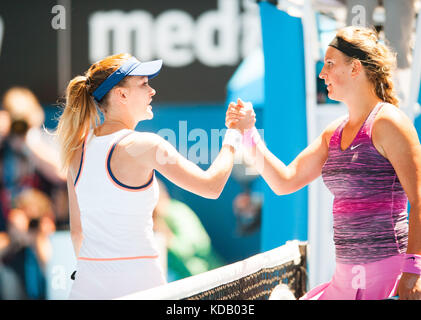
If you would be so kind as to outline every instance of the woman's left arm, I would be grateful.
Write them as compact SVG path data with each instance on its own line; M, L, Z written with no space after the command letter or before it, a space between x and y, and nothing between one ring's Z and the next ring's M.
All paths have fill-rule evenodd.
M383 108L376 119L372 134L373 142L375 146L390 162L394 168L410 203L408 243L407 254L412 254L421 255L421 148L419 139L416 131L411 121L404 113L397 109L389 108ZM398 292L400 299L421 299L421 276L418 274L404 272L399 283Z

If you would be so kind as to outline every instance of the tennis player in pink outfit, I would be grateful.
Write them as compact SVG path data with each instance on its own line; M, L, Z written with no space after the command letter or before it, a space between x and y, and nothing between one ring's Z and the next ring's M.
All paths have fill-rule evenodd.
M333 122L287 167L270 152L260 138L255 128L245 133L252 155L264 160L264 164L256 168L276 194L281 195L297 191L321 175L326 185L334 196L333 209L334 240L336 252L336 267L332 280L309 291L302 299L384 299L397 295L402 299L421 299L421 146L415 129L409 118L398 107L398 101L393 89L392 74L396 61L395 55L383 44L379 42L377 34L373 30L359 27L347 27L340 30L327 49L322 70L319 77L325 81L330 99L343 102L348 108L348 115ZM407 210L408 199L410 204L409 221Z
M153 118L151 102L156 92L149 84L149 80L158 74L162 65L162 61L141 62L126 53L108 57L92 65L84 76L78 76L71 80L67 88L65 108L59 122L57 132L61 147L63 166L68 172L68 183L71 236L77 259L77 269L69 299L113 299L163 284L165 279L158 261L158 251L154 241L152 213L158 201L158 186L155 177L156 170L175 184L191 192L210 199L218 198L231 172L235 149L241 142L243 129L254 127L255 116L253 111L244 113L244 117L226 131L221 151L206 172L179 154L171 144L157 134L134 131L140 121ZM103 112L104 120L100 125L97 107ZM228 113L231 117L239 119L237 115Z

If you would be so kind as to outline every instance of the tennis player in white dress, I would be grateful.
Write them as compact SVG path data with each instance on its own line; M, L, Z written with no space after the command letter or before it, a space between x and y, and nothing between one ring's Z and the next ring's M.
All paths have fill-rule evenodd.
M77 259L76 271L69 299L112 299L164 284L165 278L158 259L158 252L154 239L152 213L158 199L158 187L155 177L156 170L177 185L191 192L210 199L218 198L230 174L233 164L235 150L241 142L244 130L254 126L255 116L254 111L241 111L232 106L227 113L230 119L221 150L209 169L203 170L179 154L169 142L154 133L138 132L134 130L139 121L153 119L151 101L156 92L149 84L149 80L158 74L162 65L161 60L142 63L127 53L108 57L92 65L84 75L76 77L69 83L66 94L66 105L60 118L57 133L60 142L63 167L67 170L69 199L71 236ZM97 108L101 109L105 120L100 125Z

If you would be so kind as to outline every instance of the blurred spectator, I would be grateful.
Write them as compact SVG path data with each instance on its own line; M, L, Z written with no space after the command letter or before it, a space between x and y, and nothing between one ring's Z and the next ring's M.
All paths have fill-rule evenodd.
M46 265L51 255L51 248L49 240L49 236L55 231L55 219L53 211L53 206L51 201L45 193L35 189L27 189L18 196L16 200L16 210L22 210L28 219L28 229L30 240L34 240L36 242L29 242L33 245L37 255L43 267Z
M237 195L234 200L233 205L233 209L236 219L237 231L239 235L244 236L249 235L259 230L261 225L261 217L262 201L261 197L257 194L252 194L248 190L244 192Z
M211 270L224 265L223 261L212 247L210 238L196 214L185 204L170 197L166 188L162 181L159 181L160 191L159 200L154 212L154 231L164 234L167 242L168 262L168 281L172 281L180 279Z
M233 201L233 209L236 219L236 233L241 236L246 236L260 230L261 220L262 196L257 193L250 191L253 190L253 185L259 176L258 172L256 169L255 165L258 165L249 154L242 149L239 149L236 153L235 163L232 170L232 178L242 186L243 191L236 196Z
M0 286L3 290L1 293L2 298L9 299L46 299L46 288L45 267L51 256L51 246L49 237L55 230L54 216L52 210L52 205L48 197L40 191L35 189L28 189L19 194L16 200L16 208L12 209L8 217L8 234L0 233L0 255L1 259L0 268L0 280L9 284L4 292L5 286ZM11 290L12 294L7 290Z
M54 190L51 198L53 206L53 211L55 215L56 229L59 230L70 230L69 219L69 212L67 187L61 187Z
M0 110L0 144L1 146L4 140L8 135L10 131L10 128L11 122L9 113L5 110Z
M62 199L56 193L61 194L66 187L66 178L64 172L61 172L59 162L59 153L55 146L51 137L43 130L44 112L35 95L28 88L13 87L4 94L2 104L4 111L8 113L9 125L3 120L6 116L0 114L0 133L1 137L0 168L0 191L3 213L4 217L12 206L17 194L28 188L35 188L42 191L54 199Z

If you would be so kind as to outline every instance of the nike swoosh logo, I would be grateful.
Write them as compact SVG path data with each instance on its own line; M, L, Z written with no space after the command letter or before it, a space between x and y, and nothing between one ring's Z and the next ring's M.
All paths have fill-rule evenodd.
M350 150L353 150L361 145L361 142L360 144L353 146L351 146Z
M414 260L415 260L415 257L408 257L407 260L411 259Z

